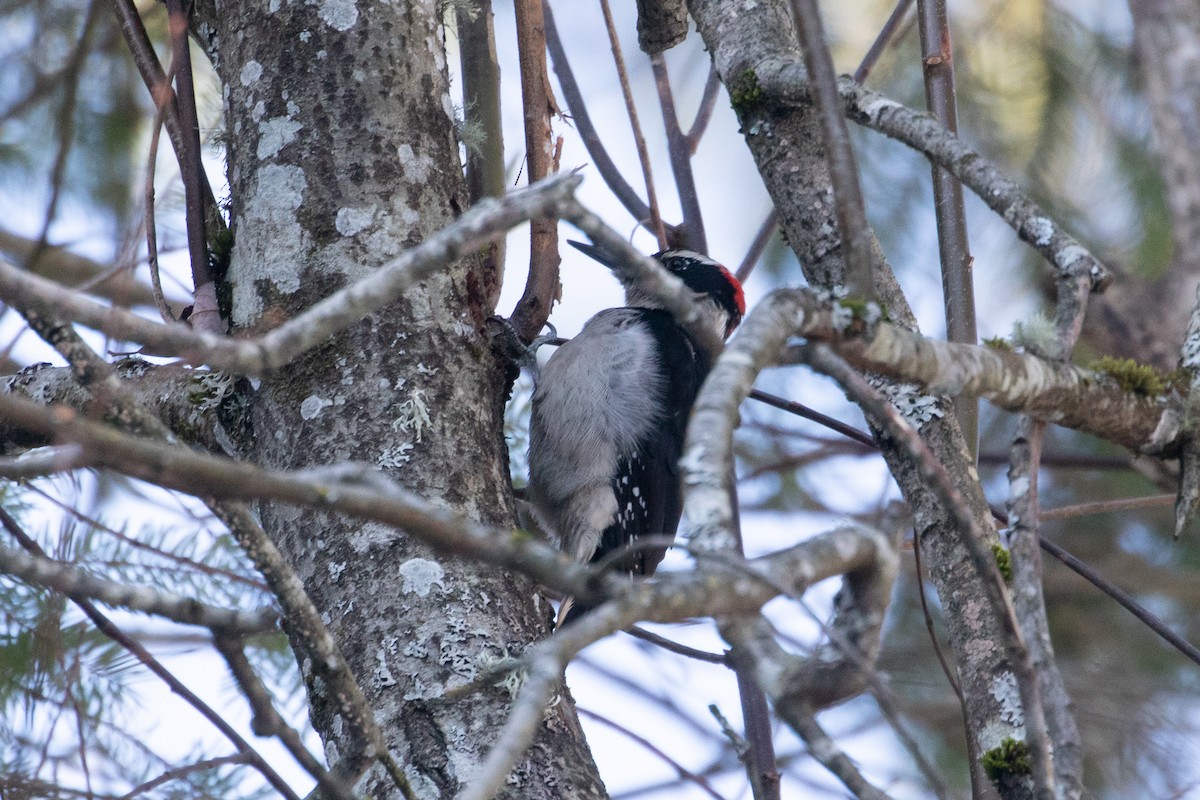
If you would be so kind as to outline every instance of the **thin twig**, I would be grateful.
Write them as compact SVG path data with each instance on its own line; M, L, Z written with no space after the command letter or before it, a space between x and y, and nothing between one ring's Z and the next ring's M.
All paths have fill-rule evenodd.
M770 710L764 690L755 679L752 665L735 660L733 667L736 679L748 747L745 762L755 800L780 800L781 778L776 758Z
M875 40L872 44L853 76L857 83L864 83L871 71L899 28L908 10L912 4L912 0L898 0L897 4Z
M651 231L657 239L660 250L666 250L670 246L666 236L656 195L650 159L636 109L620 44L608 0L600 0L600 6L604 17L614 62L627 112L647 191Z
M755 800L781 800L780 774L776 758L772 720L765 689L755 678L755 666L750 659L745 658L738 643L731 640L732 647L729 653L729 665L735 673L743 719L743 727L749 749L745 763ZM731 451L726 458L727 483L736 554L744 559L745 552L734 460ZM730 624L727 620L717 620L723 629Z
M1173 631L1170 626L1139 603L1130 595L1118 587L1090 566L1057 544L1043 536L1039 536L1039 544L1040 548L1114 600L1147 626L1153 632L1195 664L1200 665L1200 649ZM1003 510L992 508L993 516L1002 524L1008 525L1008 516Z
M778 220L778 211L773 207L760 226L752 242L735 274L739 281L744 283L758 263L777 228Z
M61 511L92 529L103 533L134 549L143 551L176 564L191 571L211 577L218 577L239 583L258 591L269 592L269 587L262 581L236 572L232 570L216 567L148 544L135 537L124 534L118 531L43 490L34 483L25 483L22 489L34 493L55 506ZM76 450L77 446L67 445Z
M680 778L695 785L711 797L717 800L723 800L708 781L700 775L689 770L648 740L626 727L605 716L581 707L577 707L578 713L582 716L617 731L642 747L657 757L676 771Z
M679 723L686 726L697 735L703 737L710 734L710 729L692 717L689 710L680 706L670 692L664 689L661 694L651 690L642 677L644 673L629 670L627 662L620 662L613 668L598 663L585 655L581 655L572 660L573 667L582 666L596 673L636 702L645 701L658 707L675 718ZM630 626L626 632L634 629L638 626Z
M812 99L820 118L836 208L836 216L843 250L844 282L854 294L869 299L874 297L874 283L871 271L871 238L855 159L838 92L837 80L816 0L791 0L798 26L804 59L812 84Z
M154 348L155 354L169 354L237 373L260 375L286 365L290 360L376 309L396 299L407 288L512 227L535 216L551 214L578 187L579 176L559 175L501 199L485 199L452 223L357 282L335 292L257 340L246 340L194 330L183 324L162 325L118 307L100 304L81 294L16 267L0 255L0 297L17 309L48 309L95 328L121 340L132 341ZM283 359L277 364L272 363L275 357Z
M1058 520L1070 518L1146 508L1168 506L1175 502L1175 494L1160 494L1151 496L1126 498L1104 501L1097 501L1050 509L1039 509L1038 519L1041 521Z
M173 692L178 695L220 731L247 760L248 765L256 769L286 800L300 800L291 788L249 744L228 724L222 716L198 697L161 664L139 643L124 633L88 600L84 598L72 598L72 602L92 621L99 631L122 646L150 671L166 683ZM0 523L21 545L24 549L36 555L45 557L45 552L21 527L7 511L0 507Z
M513 765L528 748L561 681L566 660L561 651L553 647L554 638L534 647L530 657L526 662L528 666L503 728L487 755L459 796L459 800L489 800L497 794L504 785ZM571 629L576 630L580 624L576 623Z
M122 280L117 281L116 277L128 269L124 264L116 266L101 263L80 255L62 246L48 245L42 249L38 262L33 265L36 272L78 289L107 297L117 303L143 304L152 305L154 301L150 287ZM20 236L0 227L0 249L17 262L26 262L38 244L36 240Z
M625 179L603 145L588 112L586 104L572 71L556 27L553 14L547 0L543 6L547 45L565 102L587 152L598 173L615 196L639 225L648 225L651 215L650 209ZM671 228L664 223L670 237Z
M819 650L808 660L826 666L836 660L851 666L861 676L876 702L881 714L924 777L932 793L940 800L949 800L950 793L938 772L923 754L916 741L903 723L895 706L891 690L875 669L874 657L853 640L859 635L859 623L844 625L837 619L843 614L839 608L833 623L827 623L801 598L796 601L837 648L837 654L824 655ZM815 712L819 708L813 703L808 709ZM842 592L849 591L849 587L844 585ZM819 707L824 707L828 704L822 701ZM880 640L876 636L875 641L877 647ZM890 594L890 583L886 594ZM881 617L883 608L878 610Z
M935 164L931 166L935 216L942 276L947 337L951 341L974 344L977 340L973 274L973 258L970 253L962 186L945 167ZM957 134L957 119L952 50L945 0L917 0L927 110L952 134ZM960 396L952 401L973 460L978 453L978 400Z
M714 65L710 64L709 71L695 118L685 137L689 154L695 155L700 142L711 120L721 86L720 80Z
M0 476L9 480L24 480L72 470L81 465L79 447L72 445L44 447L12 457L0 457Z
M220 757L201 761L174 769L168 770L152 779L135 787L119 799L122 800L134 800L137 796L148 792L165 783L183 778L192 773L210 770L229 765L249 765L249 759L242 753Z
M703 662L723 665L728 663L726 653L712 653L687 646L661 636L638 626L634 626L625 631L630 635L648 642L668 651Z
M704 224L691 163L691 152L687 138L681 129L676 111L669 75L662 52L650 56L651 65L662 113L669 158L683 215L680 227L683 236L671 246L679 246L702 253L708 253Z
M1069 716L1070 733L1061 729L1051 732L1050 721L1054 707L1051 702L1056 691L1065 711L1065 692L1050 646L1045 602L1042 590L1042 563L1038 546L1038 476L1045 425L1042 421L1025 416L1020 419L1014 436L1009 474L1009 550L1011 554L1011 581L1014 588L1013 601L1039 682L1046 728L1026 730L1026 744L1029 749L1032 778L1037 798L1056 798L1056 761L1060 735L1067 747L1078 746L1078 732Z
M349 726L355 748L344 754L337 774L357 776L372 758L378 759L407 800L416 798L406 776L389 753L372 711L329 631L289 565L243 504L213 500L208 492L198 492L208 507L229 529L271 587L289 621L292 644L301 646L330 685L340 713ZM61 353L82 385L105 404L101 409L106 417L120 420L125 431L142 435L135 440L173 455L187 449L176 446L176 437L162 422L137 402L111 365L98 356L71 326L28 309L22 311L34 330ZM49 409L22 400L19 405L31 412L37 409L44 413L42 433L57 437L74 414L61 408ZM108 434L124 440L126 434L107 426L96 426L93 431L107 429Z
M324 794L324 800L350 800L355 796L350 787L332 777L304 745L298 732L283 720L275 708L270 693L259 677L245 654L241 637L236 636L216 635L212 644L225 660L232 674L253 712L251 727L257 736L276 736L301 766L317 781Z
M378 761L406 800L416 800L416 795L405 773L392 757L374 713L337 643L293 569L244 504L213 499L206 492L203 496L206 505L227 528L269 584L289 623L289 641L312 665L329 687L335 708L349 730L345 731L345 739L349 744L343 750L340 761L332 767L333 777L353 784L372 760Z
M65 689L70 701L76 722L76 730L78 753L80 768L83 774L85 789L89 799L94 795L90 766L87 754L89 737L87 735L84 723L86 716L77 693L82 694L86 691L82 683L68 685ZM80 654L76 650L73 654L73 663L70 668L61 660L65 654L60 653L60 666L64 674L75 673L79 668L79 662Z
M1046 425L1046 420L1024 415L1019 422L1012 444L1009 472L1009 544L1014 604L1039 682L1046 729L1031 727L1026 730L1035 793L1040 799L1059 796L1079 797L1085 791L1082 783L1083 749L1078 726L1070 709L1070 702L1062 675L1054 655L1043 588L1043 569L1040 549L1039 478ZM1067 362L1080 334L1091 286L1084 276L1061 275L1056 283L1057 299L1055 310L1056 343L1046 348L1047 355Z
M25 259L25 269L32 270L48 244L50 229L56 217L63 190L66 169L74 140L77 96L80 82L80 69L85 59L81 56L70 61L73 67L65 77L62 104L58 111L56 122L58 135L57 147L49 178L50 196L35 247ZM89 3L77 49L84 53L88 52L92 33L99 15L100 0L93 0Z
M1049 453L1043 455L1043 466L1047 466L1073 469L1096 470L1127 470L1133 468L1133 459L1128 456L1114 456L1071 453ZM991 465L1007 465L1009 456L1006 452L980 452L980 463Z
M750 398L797 416L816 422L854 441L876 450L878 446L873 437L869 434L832 417L816 411L798 402L787 400L761 390L754 389L750 393Z
M942 670L961 705L965 703L961 688L945 656L934 628L932 616L929 610L925 593L922 567L921 546L918 536L914 530L913 548L916 576L916 586L919 600L926 628L933 648Z
M836 380L853 400L910 455L925 484L937 495L943 506L953 517L954 529L969 556L1000 638L998 646L1002 648L1017 687L1025 716L1025 730L1032 751L1043 745L1037 739L1045 736L1046 722L1041 696L1041 687L1007 590L998 570L994 556L985 544L985 535L978 520L974 517L944 466L933 454L919 435L900 415L865 379L824 346L813 347L811 359L813 366Z
M892 729L894 734L908 752L930 789L938 800L949 800L954 796L944 782L943 770L933 765L921 750L919 744L903 721L887 686L875 673L870 676L872 694L880 710L882 716Z
M846 76L838 81L838 90L847 118L905 144L948 169L1061 274L1086 277L1094 290L1101 289L1111 282L1111 273L1086 247L1069 235L1051 215L1034 203L1015 181L1005 176L996 165L947 131L927 114L913 110L882 94L866 88ZM763 64L757 74L757 83L769 101L787 105L810 105L813 101L812 86L803 63L786 58Z
M133 0L113 0L113 8L124 38L144 83L157 104L156 89L167 82L170 97L164 122L177 159L181 159L184 150L183 135L175 94L171 90L160 62L142 22L140 14ZM205 207L208 211L206 222L207 240L218 241L227 233L227 226L219 211L210 183L202 169L200 174Z
M1194 663L1200 666L1200 649L1174 632L1162 619L1150 612L1138 603L1127 593L1121 590L1079 559L1053 542L1043 538L1039 542L1042 549L1084 578L1120 604L1169 644Z
M172 75L168 74L161 91L155 93L156 111L152 125L144 192L144 205L147 258L154 296L155 304L163 321L169 324L178 321L165 301L161 281L158 257L158 248L155 215L155 173L161 129L168 106L172 99L169 85Z

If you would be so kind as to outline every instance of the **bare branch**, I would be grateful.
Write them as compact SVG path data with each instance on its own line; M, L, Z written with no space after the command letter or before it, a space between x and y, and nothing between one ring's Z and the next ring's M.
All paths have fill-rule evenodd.
M794 401L789 400L755 389L750 392L749 398L795 415L818 423L858 443L866 446L874 450L878 450L878 445L870 434L846 424L834 418L814 410Z
M160 325L118 308L106 307L78 293L19 269L0 257L0 298L19 309L44 309L80 322L120 340L140 342L160 354L173 354L197 364L204 363L240 374L260 376L281 368L301 354L375 310L397 299L407 287L427 277L445 264L475 250L508 229L535 216L547 215L575 189L580 179L573 176L556 176L527 190L496 200L486 199L448 226L359 281L338 291L258 339L242 340L193 330L184 324Z
M78 41L75 45L62 80L63 85L62 100L56 115L57 145L49 176L50 195L46 206L36 244L25 260L26 269L35 269L43 251L47 246L50 228L56 217L63 192L65 175L69 156L74 143L76 119L76 104L81 76L81 68L91 47L91 40L99 16L100 0L92 0L87 5L87 9Z
M497 55L492 0L480 0L473 5L459 4L454 6L456 29L459 41L459 55L462 75L464 124L472 129L471 136L462 137L467 141L465 173L472 206L484 197L502 197L505 192L505 168L503 130L501 122L500 72ZM484 284L489 309L494 309L501 293L505 269L506 244L504 238L491 243L484 253Z
M458 800L488 800L498 794L516 761L526 752L561 681L565 663L548 654L530 659L519 693L513 702L509 717L496 739L496 743Z
M205 503L225 525L269 584L288 621L290 642L311 660L314 671L328 683L341 716L350 729L349 739L352 747L333 768L333 779L351 784L373 760L378 760L407 800L415 800L415 794L405 774L392 758L373 711L339 647L294 570L246 507L241 503L215 501L206 495ZM153 447L177 452L181 449L148 442Z
M165 112L170 99L169 95L156 98L157 107L152 125L143 195L145 217L144 222L148 264L153 291L154 301L163 322L170 324L178 320L167 304L163 292L161 282L155 214L155 176L160 136Z
M550 118L560 113L550 90L546 61L546 29L542 0L514 0L521 81L526 156L529 184L541 181L550 175L553 163ZM530 265L525 290L512 315L511 322L519 337L529 343L540 332L561 292L559 269L561 258L558 251L557 225L551 219L535 218L531 220L530 241Z
M925 589L925 579L922 568L921 544L914 530L913 552L914 556L917 593L926 629L936 657L949 685L952 689L960 704L965 706L965 701L960 684L946 658L934 628L933 619L928 607Z
M356 776L371 759L379 759L408 800L415 800L406 777L391 758L373 713L328 630L291 567L245 507L236 503L214 502L206 493L200 493L211 510L225 523L272 588L290 622L293 641L313 656L314 667L332 685L342 716L359 742L344 758L339 775ZM144 444L165 449L168 453L184 450L171 444L161 444L153 439L174 442L175 437L160 420L139 404L114 369L86 345L72 327L28 309L23 311L31 326L65 357L82 384L103 400L104 416L117 420L124 429L153 437L137 439ZM43 425L36 430L49 437L60 432L66 409L51 410L41 407ZM119 439L126 437L111 428L94 426ZM30 411L39 406L8 397Z
M199 294L201 288L214 281L209 268L205 223L205 199L202 187L203 166L189 45L188 28L189 5L182 0L166 0L169 30L172 47L172 64L169 71L175 76L177 104L181 134L180 141L182 148L177 154L185 192L187 236L194 290ZM220 323L218 318L210 325L203 322L204 330L219 331ZM205 311L196 321L210 319ZM200 300L196 298L195 310L200 311Z
M884 323L871 343L858 340L835 346L839 354L859 368L923 386L932 394L961 394L982 397L1008 411L1027 413L1052 420L1059 425L1088 433L1147 453L1168 454L1178 449L1181 432L1179 412L1172 397L1155 398L1124 391L1100 373L1073 366L991 348L934 341Z
M0 395L0 416L31 431L81 445L90 465L111 469L163 486L203 496L237 499L274 499L294 504L329 508L390 524L424 540L443 551L474 554L479 558L522 570L546 584L581 595L588 595L587 568L562 556L556 547L461 519L388 482L381 474L376 473L387 490L381 493L378 483L335 482L312 471L297 473L267 471L243 462L202 454L192 450L146 439L126 436L110 427L91 422L66 407L51 408L12 396ZM278 596L290 620L301 625L320 620L315 608L299 609L292 604L307 599L299 583L274 545L248 516L245 528L222 511L217 515L230 526ZM321 623L321 641L308 643L325 662L333 663L336 646Z
M939 496L941 503L954 517L955 530L977 573L987 602L998 624L999 640L996 645L1002 648L1024 712L1024 730L1035 774L1040 773L1039 782L1048 779L1053 786L1045 713L1041 701L1039 680L1008 593L993 556L985 545L985 536L943 464L937 460L916 432L890 404L857 373L821 345L813 347L812 365L836 380L853 400L902 448L910 454L927 486Z
M838 89L847 118L908 145L950 172L1011 226L1021 238L1032 246L1061 274L1087 277L1094 288L1102 288L1112 279L1108 269L1024 193L1014 181L1004 176L1000 169L926 115L908 108L894 100L857 84L846 75L838 79ZM805 104L811 103L811 91L805 66L794 60L778 59L770 63L764 63L756 74L757 85L775 102Z
M585 646L638 620L672 621L696 614L721 616L752 613L781 591L798 596L812 585L828 577L870 567L881 558L895 559L894 551L884 537L859 526L847 526L813 538L770 556L746 562L732 554L706 558L694 572L666 574L655 580L633 583L618 578L608 583L625 588L611 601L599 606L571 625L560 629L549 639L534 645L522 659L528 669L508 722L462 800L480 800L491 796L527 747L568 661Z
M1171 504L1176 497L1167 493L1152 496L1124 498L1104 501L1097 501L1050 509L1038 508L1038 519L1043 522L1047 521L1069 519L1082 516L1108 514L1113 512L1165 506Z
M12 458L0 458L0 477L10 480L19 480L43 476L71 470L81 466L80 458L81 452L76 445L65 445L58 447L40 447Z
M113 8L123 35L143 82L158 105L162 102L158 94L163 86L168 99L164 121L177 159L182 161L184 150L184 131L180 121L177 100L146 31L137 8L133 0L113 0ZM219 212L215 198L205 173L202 169L199 175L204 200L203 205L207 212L205 220L207 241L216 241L227 233L227 227Z
M352 800L354 793L341 781L333 779L316 758L305 748L298 732L284 721L275 708L269 692L246 657L240 637L217 634L214 638L214 646L224 658L254 714L250 726L257 736L276 736L304 769L316 780L325 800Z
M1200 666L1200 649L1178 634L1160 618L1138 603L1126 592L1120 589L1088 565L1058 545L1043 537L1040 541L1041 548L1052 555L1056 559L1106 594L1132 614L1158 636L1195 664Z
M640 619L665 623L693 616L752 612L780 593L782 586L799 595L812 583L874 559L877 542L869 537L858 544L828 545L819 537L748 563L734 555L724 556L696 572L665 574L653 581L632 583L611 573L599 573L562 555L556 548L522 534L497 529L451 514L382 479L367 484L331 483L310 471L294 472L267 471L251 465L120 433L107 426L87 421L68 409L52 409L17 398L0 395L0 415L24 427L82 445L90 464L131 475L164 487L216 497L272 500L331 509L382 522L417 537L441 551L466 556L524 572L544 584L567 593L590 597L599 592L621 598L622 612L616 616L602 614L599 608L565 630L598 637L620 630ZM247 549L271 545L265 538L244 543ZM723 582L724 592L712 592L713 581ZM277 594L279 579L266 576ZM290 619L296 613L280 598ZM594 618L600 628L589 628ZM219 509L222 522L230 523Z
M727 653L712 653L687 646L666 638L640 627L634 626L625 631L632 636L655 645L667 651L700 661L716 664L727 664Z
M121 797L120 800L131 800L165 783L183 778L194 772L206 771L228 765L250 765L250 761L243 754L239 753L233 755L204 760L173 769L167 771L146 782L139 785Z
M1037 477L1045 424L1026 416L1020 420L1012 449L1009 473L1009 539L1012 556L1012 585L1020 591L1013 591L1013 603L1038 681L1047 724L1046 731L1028 729L1026 740L1029 747L1032 778L1038 796L1054 796L1057 775L1066 771L1065 791L1072 787L1071 797L1080 797L1082 770L1082 747L1074 720L1068 709L1069 700L1054 658L1042 588L1042 569L1037 530L1039 518Z
M92 291L119 304L154 305L155 299L149 287L130 279L122 272L114 273L108 266L72 252L64 247L49 245L43 248L37 262L31 265L33 273L71 287L89 282ZM14 261L27 264L38 243L9 231L0 229L0 251L9 254Z
M58 591L73 599L92 599L109 605L161 616L183 624L204 626L214 630L250 634L277 630L279 616L277 610L266 608L255 611L244 611L219 607L147 586L135 586L97 578L73 566L0 545L0 571L33 584Z
M1168 456L1178 448L1183 418L1175 400L1148 397L1125 391L1101 374L1074 366L1049 362L1031 355L932 340L886 323L877 326L870 341L854 337L854 330L836 331L832 320L853 314L845 307L826 312L812 295L801 292L806 311L793 333L832 343L840 354L860 368L923 386L929 391L984 397L1005 410L1050 417L1057 424L1094 435L1146 453ZM357 315L389 301L407 285L463 251L458 244L464 222L479 222L472 210L452 226L380 270L257 340L238 340L193 332L183 326L163 326L101 305L16 269L0 259L0 295L19 308L45 307L62 310L77 319L124 338L172 344L202 360L254 375L280 366L324 338L315 331L333 331L358 319ZM704 334L697 305L680 281L651 259L639 253L591 213L572 201L561 204L560 213L605 248L619 254L618 279L636 283L662 300L682 324ZM477 245L484 236L471 232L466 246ZM213 357L201 355L206 345L212 348Z
M806 742L810 753L837 777L860 800L890 800L889 796L867 782L850 758L838 748L836 744L820 726L812 714L799 711L788 714L788 721Z

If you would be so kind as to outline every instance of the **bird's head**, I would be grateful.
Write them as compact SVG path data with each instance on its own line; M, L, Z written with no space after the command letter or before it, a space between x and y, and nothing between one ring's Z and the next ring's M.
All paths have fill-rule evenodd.
M669 249L652 255L669 271L680 278L689 289L708 301L705 311L720 338L725 339L735 330L745 314L745 301L742 286L738 279L721 264L697 252L681 249ZM626 284L626 306L661 309L662 303L635 284ZM611 268L613 263L612 257L594 245L568 240L569 244L594 259Z

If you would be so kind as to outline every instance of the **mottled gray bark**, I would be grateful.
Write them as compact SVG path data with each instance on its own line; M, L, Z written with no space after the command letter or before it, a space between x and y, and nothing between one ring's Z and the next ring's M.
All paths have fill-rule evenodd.
M276 325L444 226L468 205L452 124L440 13L433 2L389 5L329 0L313 4L216 4L200 27L224 85L234 245L228 280L234 327L248 332ZM512 525L514 516L501 423L507 366L491 350L483 322L490 312L480 264L474 259L458 263L300 359L278 376L264 380L250 402L250 433L241 440L245 457L267 466L292 468L351 460L378 465L400 484L448 508L492 524ZM388 742L420 797L453 797L469 780L509 712L509 691L491 685L451 701L445 691L471 682L499 658L518 654L547 631L547 613L529 579L433 554L415 541L329 513L263 504L259 510L264 527L290 558L371 701ZM569 701L548 712L532 751L515 769L506 792L516 798L604 795ZM304 662L314 720L332 762L352 745L331 699ZM377 768L357 788L377 799L399 794Z
M844 272L826 160L820 146L819 126L812 107L777 104L757 86L756 71L777 69L782 61L800 59L786 2L757 2L752 13L729 14L729 4L715 0L691 0L689 7L738 114L744 136L780 215L780 225L812 285L824 287L844 283ZM958 666L973 753L978 754L997 746L1005 737L1024 738L1011 666L1006 661L1000 628L994 614L985 610L984 592L946 508L939 503L908 456L885 439L879 443L886 460L913 511L918 543L928 551L931 576L942 601ZM980 531L994 539L995 527L962 437L948 403L940 398L921 419L913 419L923 438L952 476ZM912 326L913 318L876 243L874 269L876 294L894 320ZM986 786L977 756L973 760L977 787Z

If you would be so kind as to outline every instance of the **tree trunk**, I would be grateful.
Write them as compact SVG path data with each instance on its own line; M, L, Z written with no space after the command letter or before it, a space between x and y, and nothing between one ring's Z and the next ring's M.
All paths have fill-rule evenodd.
M228 280L234 326L242 331L272 327L449 223L468 203L453 129L440 15L434 3L360 5L344 0L314 4L217 5L207 37L224 85L234 245ZM409 292L402 300L349 329L261 385L252 400L251 431L242 443L243 456L265 466L291 468L348 461L367 463L435 503L488 523L511 527L515 519L501 419L510 368L491 351L484 323L489 314L477 260L467 259ZM442 695L479 678L498 658L521 655L530 642L546 634L549 611L528 579L465 561L440 558L396 529L352 521L331 513L263 504L259 511L264 527L291 560L347 657L418 797L452 797L460 791L492 745L509 709L510 692L491 683L448 701ZM604 793L570 701L554 705L530 755L515 768L508 791L513 798L601 797ZM349 742L330 698L303 662L315 725L332 765ZM357 788L366 797L400 796L382 772L374 768Z

